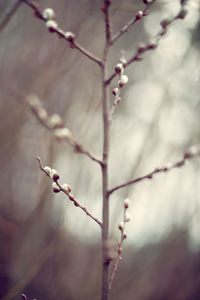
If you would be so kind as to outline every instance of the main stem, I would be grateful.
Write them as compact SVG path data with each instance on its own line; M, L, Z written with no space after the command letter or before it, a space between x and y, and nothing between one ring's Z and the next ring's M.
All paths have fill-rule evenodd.
M109 95L108 86L105 82L107 75L107 60L109 48L109 44L107 43L104 50L104 55L102 67L102 93L103 115L103 127L104 133L103 131L104 136L103 145L103 152L102 175L102 189L103 197L102 220L103 218L102 227L102 289L101 300L109 300L110 297L109 292L109 269L110 261L108 247L109 249L109 205L108 182L108 167L109 145Z

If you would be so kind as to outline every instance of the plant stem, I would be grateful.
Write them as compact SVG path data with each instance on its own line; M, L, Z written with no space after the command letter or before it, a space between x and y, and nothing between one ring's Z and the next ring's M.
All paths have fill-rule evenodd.
M103 120L103 132L104 136L103 143L103 155L102 174L102 189L103 197L102 220L102 277L102 289L101 300L109 300L109 271L110 259L108 254L109 242L109 204L108 181L108 167L109 145L109 134L110 130L109 117L109 94L108 85L104 82L107 77L107 59L110 46L109 41L107 41L104 50L102 70L102 102L103 110L102 108Z

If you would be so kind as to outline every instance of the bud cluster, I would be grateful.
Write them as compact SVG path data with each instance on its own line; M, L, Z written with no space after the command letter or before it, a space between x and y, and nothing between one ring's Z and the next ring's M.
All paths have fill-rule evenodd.
M57 22L55 20L55 14L53 9L51 8L46 8L43 12L43 14L42 15L45 21L46 26L49 30L51 32L57 32L60 36L61 37L65 38L68 41L72 43L74 41L75 37L74 33L67 31L69 32L65 32L61 30L58 26Z
M35 95L29 95L27 99L29 105L31 109L43 125L53 131L55 137L57 141L62 142L67 140L71 140L73 137L72 133L68 128L64 127L64 123L63 120L60 115L56 114L53 114L49 116L48 115L47 111L43 108L42 104L38 97Z
M125 55L122 55L118 63L115 67L115 72L119 75L118 86L119 87L115 87L112 92L115 97L115 104L119 103L121 100L120 93L120 89L124 87L128 81L128 76L124 74L124 70L127 64L127 62L124 56Z
M127 236L124 232L125 228L125 223L129 222L130 220L130 216L128 212L127 211L130 205L130 199L128 198L127 197L124 201L124 220L119 223L118 228L121 232L121 239L119 243L118 244L118 255L121 255L123 248L122 250L122 245L123 241L127 238Z
M48 176L54 181L52 184L52 188L54 193L56 193L60 192L61 189L68 194L70 194L71 190L72 190L70 185L66 183L62 184L63 185L58 184L58 180L60 179L60 175L58 173L55 169L51 169L49 166L45 166L43 169Z

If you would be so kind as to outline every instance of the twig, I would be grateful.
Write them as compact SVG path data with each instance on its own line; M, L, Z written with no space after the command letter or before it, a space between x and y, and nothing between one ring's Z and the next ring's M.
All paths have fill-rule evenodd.
M100 66L102 65L102 60L92 54L82 46L78 44L78 43L73 40L75 39L70 40L66 37L65 32L59 28L54 28L53 32L57 33L59 37L60 37L68 41L69 42L71 47L78 50L80 52L85 56L89 58L91 60L95 62ZM28 0L23 0L23 2L27 4L27 5L33 9L35 16L42 20L42 21L46 22L46 19L44 18L37 5Z
M22 2L22 0L18 0L8 12L6 11L5 15L2 19L4 20L0 22L0 33L2 32L12 17L20 6Z
M130 200L129 199L125 199L124 202L124 209L123 218L123 222L120 222L118 229L119 229L121 233L121 237L119 243L118 241L118 246L117 253L114 264L113 263L113 267L109 280L109 290L111 290L113 281L118 268L120 261L121 263L122 257L123 248L122 248L124 240L128 237L127 236L125 233L125 224L130 221L130 218L128 214L127 213L127 209L128 209L130 204Z
M42 106L41 102L39 100L36 95L31 95L29 96L30 100L29 100L23 95L17 92L12 89L8 89L10 90L8 91L11 96L16 98L17 100L18 101L28 106L35 117L36 117L40 124L48 130L52 132L56 135L56 131L58 128L51 125L50 126L48 115L46 111ZM59 139L66 142L71 145L74 149L75 152L84 154L94 161L101 165L104 163L101 160L97 158L75 138L70 130L68 130L69 132L68 136L64 139L65 136L58 138ZM65 128L63 123L61 122L61 124L59 124L59 129L68 129L66 128ZM36 102L31 99L32 98L36 98ZM61 121L62 121L61 117L60 116Z
M138 177L132 180L126 182L122 184L116 186L110 189L108 192L109 195L113 193L115 191L122 188L127 186L133 184L143 181L147 179L152 179L155 174L161 173L165 173L170 171L175 168L179 168L184 166L186 161L193 160L191 159L198 158L200 155L200 146L199 148L195 146L191 148L191 151L186 152L181 160L180 160L175 163L169 164L164 167L160 168L157 168L153 171L141 177Z
M180 10L178 14L174 17L171 19L165 19L160 22L161 28L155 36L154 35L153 41L151 41L145 45L139 45L137 49L136 54L133 56L128 60L126 65L125 68L129 66L131 63L140 61L143 59L140 55L148 51L153 50L157 48L159 44L161 39L166 35L168 27L175 21L178 19L182 19L186 16L187 12L187 11L184 7L184 5L182 5ZM115 71L105 82L106 85L109 85L113 79L117 76L117 73Z
M129 28L142 18L144 16L146 16L149 8L156 0L152 0L149 4L147 4L143 10L138 12L132 19L113 36L111 40L111 44L113 45L124 33L128 32Z
M83 206L75 199L73 195L66 191L63 187L58 181L53 179L52 178L48 172L47 172L42 164L40 157L36 157L37 162L38 160L39 168L50 178L51 178L53 182L55 182L59 189L68 196L69 200L71 200L74 204L75 206L80 208L82 210L91 218L98 224L99 224L101 228L102 224L97 218L96 218Z

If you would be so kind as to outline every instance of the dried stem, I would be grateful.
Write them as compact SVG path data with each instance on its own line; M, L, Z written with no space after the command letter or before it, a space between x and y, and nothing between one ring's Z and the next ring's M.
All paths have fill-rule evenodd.
M55 27L54 32L58 34L58 36L68 41L69 42L71 47L78 50L80 52L85 56L96 63L100 66L102 65L102 61L97 57L92 54L86 49L73 40L70 40L66 38L65 33L62 29L58 28L56 28ZM23 0L28 6L32 8L34 12L36 17L37 17L43 21L46 22L46 20L43 16L39 9L38 9L37 5L28 0Z
M98 224L101 226L102 226L102 223L87 210L86 207L82 206L74 197L73 195L66 191L58 181L57 179L56 181L52 179L48 172L45 170L40 158L38 157L36 157L37 162L38 160L39 167L47 176L51 178L53 182L55 182L61 191L67 195L70 201L71 200L73 202L76 207L78 207L86 213L86 215L87 215L91 218Z
M141 177L138 177L132 180L126 182L122 184L116 186L110 189L108 192L109 195L113 193L113 192L117 190L128 186L129 185L144 181L144 180L148 179L152 179L155 174L161 173L165 173L170 171L175 168L179 168L184 166L186 162L187 161L191 160L200 156L200 147L198 148L195 147L194 151L191 147L191 152L189 151L185 153L182 159L174 163L171 163L161 168L157 168L153 171Z

